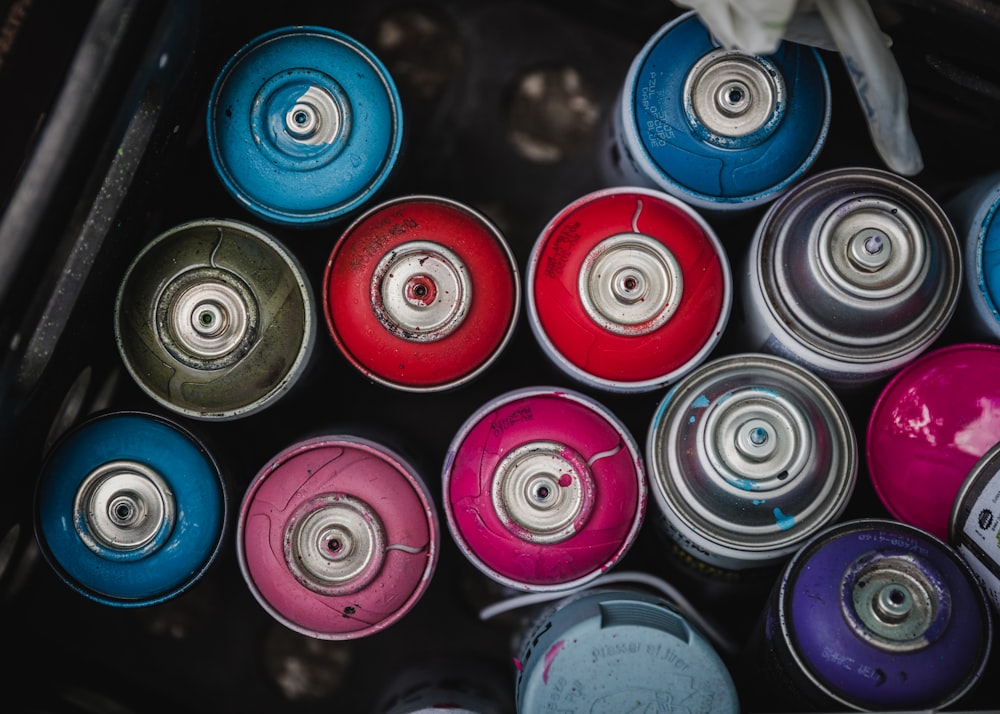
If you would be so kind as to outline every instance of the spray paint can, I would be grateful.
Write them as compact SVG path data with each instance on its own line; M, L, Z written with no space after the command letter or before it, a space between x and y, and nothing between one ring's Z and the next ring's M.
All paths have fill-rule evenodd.
M227 191L246 209L267 221L296 226L320 225L331 222L360 207L376 193L391 174L399 155L403 133L403 119L397 87L382 62L367 47L338 31L321 27L283 27L256 37L230 58L217 78L210 95L207 116L207 140L213 164Z
M456 201L433 196L409 196L385 202L365 213L345 231L330 255L323 284L323 303L329 332L345 357L363 374L380 383L400 390L427 392L453 388L476 378L495 361L512 336L520 309L520 279L515 259L502 234L484 215Z
M180 426L156 415L136 412L111 412L90 418L68 431L53 445L42 467L35 495L35 531L40 548L51 566L69 586L98 603L122 607L138 607L159 603L186 591L206 572L221 547L227 516L227 494L216 461L196 438Z
M759 56L722 48L694 13L686 13L662 27L645 45L632 62L611 118L609 148L602 155L604 176L610 185L645 185L663 190L698 208L718 212L746 210L775 199L807 173L825 143L831 114L830 86L825 66L817 50L788 42L781 43L773 55Z
M241 572L254 597L271 616L292 630L318 639L345 640L376 634L399 620L415 606L429 585L439 554L439 530L435 506L422 479L404 459L380 444L350 434L313 437L291 445L272 458L256 475L244 495L237 527L237 553Z
M232 220L197 220L177 226L156 237L131 263L119 288L115 309L115 334L120 355L130 375L146 393L164 407L188 417L209 420L228 420L260 412L288 393L308 367L315 341L316 321L311 287L295 256L270 235L250 225Z
M525 714L542 711L591 712L598 714L629 711L739 712L738 696L728 669L710 643L662 598L638 591L599 590L571 596L560 602L527 633L516 662L519 670L515 686L517 711Z
M500 669L474 655L467 656L436 657L419 665L405 668L390 680L375 709L376 714L430 714L447 710L450 714L512 714L511 694L512 688Z
M639 531L645 512L647 489L640 453L629 432L608 409L580 393L549 387L531 387L510 391L484 404L461 427L450 444L443 470L443 497L448 526L461 552L483 574L512 589L526 591L557 591L583 585L615 565L630 548Z
M867 168L847 168L827 171L803 180L770 207L757 229L749 249L743 291L746 343L750 349L768 351L804 365L837 388L863 387L888 376L915 359L939 337L953 315L962 284L958 241L948 218L934 200L916 185L891 173Z
M749 667L768 704L786 703L797 711L807 708L867 710L938 710L956 702L973 689L983 675L992 643L992 625L988 603L966 564L951 547L922 530L890 519L860 519L840 523L818 534L788 562L773 591L762 622L761 639L749 648Z
M676 384L656 409L647 437L646 458L661 530L694 558L727 571L775 566L793 553L806 540L841 516L853 493L857 471L857 445L848 414L830 388L806 370L784 359L762 354L735 354L707 362Z
M969 566L996 609L1000 613L1000 478L996 477L1000 469L1000 442L988 450L973 467L961 487L955 499L950 518L949 541Z
M1000 243L1000 172L980 178L947 203L946 207L953 222L962 246L964 277L962 298L963 304L963 321L979 338L1000 340L1000 254Z
M1000 423L995 416L1000 410L1000 345L968 343L951 345L931 351L898 373L884 388L873 406L867 426L866 453L869 474L876 492L892 516L944 540L948 538L951 512L960 488L977 461L1000 440Z
M600 190L583 196L560 211L541 232L530 254L526 289L529 321L538 343L557 367L586 386L613 392L642 392L656 389L675 381L701 363L718 343L728 320L732 299L732 282L727 255L710 226L693 210L664 193L650 189L626 187Z

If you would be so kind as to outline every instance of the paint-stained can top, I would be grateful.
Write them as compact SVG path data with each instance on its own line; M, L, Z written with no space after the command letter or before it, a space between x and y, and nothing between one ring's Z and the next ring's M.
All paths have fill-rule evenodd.
M856 439L848 414L832 390L810 372L780 357L751 353L731 355L708 362L677 384L663 399L653 417L646 444L651 488L670 537L695 557L719 567L735 569L773 565L788 557L808 538L841 515L854 492L858 463Z
M401 149L403 130L401 103L394 81L378 57L352 37L322 26L282 27L255 38L236 53L218 75L210 97L207 115L207 138L212 161L224 185L242 206L268 221L292 225L326 224L356 209L375 194L390 175Z
M996 416L1000 411L1000 346L983 343L954 344L929 352L900 372L882 390L869 417L866 443L868 470L876 492L891 514L903 522L921 528L942 539L948 539L951 510L961 486L976 463L1000 438L1000 421Z
M608 590L569 598L527 635L517 663L520 669L515 686L517 712L524 714L543 711L606 712L645 711L739 712L738 697L729 671L710 643L664 600L644 593Z

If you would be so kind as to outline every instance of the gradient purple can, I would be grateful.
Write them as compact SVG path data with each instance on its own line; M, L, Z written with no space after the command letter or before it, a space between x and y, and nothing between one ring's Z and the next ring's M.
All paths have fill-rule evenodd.
M294 631L320 639L337 640L353 639L379 632L402 618L420 599L430 582L439 554L439 525L433 501L418 473L396 453L377 443L352 435L319 436L293 444L272 458L257 474L243 498L237 530L237 552L241 571L255 599L277 620Z
M951 511L960 488L977 461L1000 439L1000 346L982 343L963 343L940 348L926 354L896 374L879 395L869 418L866 449L869 474L876 492L892 516L899 520L927 531L943 540L948 540Z
M946 543L917 528L887 519L859 519L832 526L803 547L787 564L774 589L765 615L763 659L768 659L772 682L780 696L788 696L795 705L869 710L939 710L963 699L983 677L992 644L992 625L988 602L963 560Z

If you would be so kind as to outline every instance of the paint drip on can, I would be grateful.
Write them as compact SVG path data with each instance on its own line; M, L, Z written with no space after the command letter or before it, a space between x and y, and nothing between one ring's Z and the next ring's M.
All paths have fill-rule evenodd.
M541 232L530 254L526 284L528 313L531 329L546 354L558 368L586 386L613 392L648 392L672 383L704 361L721 338L729 317L732 299L732 281L727 255L711 227L695 211L672 197L655 190L629 187L600 190L583 196L560 211Z
M296 632L320 639L347 640L378 633L398 621L416 605L430 584L439 555L439 530L435 505L422 479L405 460L382 445L350 434L313 437L289 446L269 461L257 474L244 495L237 530L237 554L245 582L262 607L278 621Z
M184 416L207 420L228 420L255 414L276 402L293 388L308 368L315 343L316 319L311 286L295 256L268 233L239 221L210 219L184 223L159 235L134 258L119 288L115 308L115 337L124 366L141 389L159 404Z
M776 566L797 550L803 542L841 516L854 492L858 462L856 441L848 414L832 390L810 372L786 360L767 354L734 354L705 363L674 386L656 409L647 437L646 459L660 526L667 537L697 559L726 571Z
M439 391L460 386L479 376L498 358L514 332L520 308L520 279L515 259L502 234L484 215L458 202L436 196L409 196L382 203L364 214L345 231L329 257L323 284L323 303L329 332L342 353L362 374L386 386L413 392Z
M558 591L582 585L614 566L630 548L638 534L645 513L647 489L640 453L631 435L610 411L590 398L576 392L547 386L513 390L484 404L463 424L450 444L443 471L443 494L448 526L462 553L485 575L513 589L528 591Z

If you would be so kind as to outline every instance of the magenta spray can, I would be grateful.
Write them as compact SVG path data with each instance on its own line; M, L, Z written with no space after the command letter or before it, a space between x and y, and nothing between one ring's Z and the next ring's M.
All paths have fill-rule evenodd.
M240 568L253 596L274 618L291 629L316 638L334 640L353 639L379 632L402 618L419 600L430 583L439 554L439 527L433 500L420 477L404 459L381 445L353 435L319 436L291 445L270 460L253 479L243 499L237 531L237 549Z
M443 470L443 497L448 526L460 550L483 574L508 587L525 591L557 591L583 585L615 565L628 551L641 528L647 500L647 488L640 453L630 433L608 409L580 393L552 387L534 387L514 390L487 402L466 421L451 442Z
M1000 345L967 343L940 348L925 355L898 373L885 387L876 401L869 419L866 450L869 473L876 492L891 514L899 520L927 531L942 539L948 539L950 515L959 490L973 466L1000 438Z

